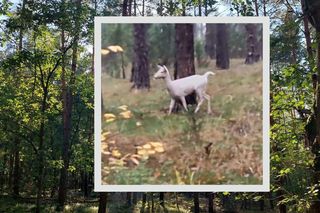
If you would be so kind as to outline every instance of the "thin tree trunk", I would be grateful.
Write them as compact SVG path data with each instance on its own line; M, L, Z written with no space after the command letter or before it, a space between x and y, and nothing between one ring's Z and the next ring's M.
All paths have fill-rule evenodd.
M201 12L202 7L202 3L201 0L199 0L198 11L199 15L198 13L198 16L202 16L202 10Z
M141 213L144 213L145 209L145 206L147 197L147 193L145 192L143 192L142 203L141 209Z
M164 211L165 209L164 196L164 192L160 192L159 197L160 204L162 207Z
M266 16L267 16L266 5L266 0L263 0L263 15Z
M68 172L70 157L71 142L72 122L72 112L73 102L72 87L75 83L75 78L77 66L78 55L78 51L79 31L77 30L74 37L74 41L72 49L72 53L71 72L70 81L67 87L65 68L65 56L62 57L62 80L63 114L63 137L62 154L63 166L60 171L60 179L58 197L58 209L63 209L66 200L67 192L68 176ZM61 37L62 48L61 49L63 53L65 50L64 44L65 42L64 28ZM81 0L77 0L76 4L77 12L80 15ZM77 18L75 24L75 29L80 29L80 24Z
M212 192L208 192L207 194L208 204L208 213L214 213L214 203L213 205L214 194Z
M194 213L199 213L200 212L199 199L199 192L193 192L193 196L194 206Z
M128 0L123 0L122 9L122 16L128 16Z
M256 15L257 16L259 16L258 5L258 0L254 0L255 9Z
M305 37L306 41L306 49L307 49L309 64L313 59L313 55L311 43L311 39L309 27L308 18L306 14L304 12L303 16L304 32ZM303 4L305 4L304 0L301 0L301 5L302 9L306 6Z
M14 154L14 161L13 178L13 196L15 197L19 197L20 187L20 141L17 137L15 141Z
M99 195L100 193L99 204L98 213L106 213L106 209L108 208L106 208L107 202L107 193L105 192L100 192Z

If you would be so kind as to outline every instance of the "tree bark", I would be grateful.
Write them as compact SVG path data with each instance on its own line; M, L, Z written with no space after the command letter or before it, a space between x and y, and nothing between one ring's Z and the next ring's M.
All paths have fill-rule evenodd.
M229 67L229 52L228 41L229 37L228 34L227 25L225 24L217 24L217 31L216 29L217 34L216 59L216 66L221 69L228 69Z
M207 193L208 205L208 213L214 213L214 205L213 201L214 197L214 193L210 192Z
M199 192L193 192L193 196L194 206L194 213L199 213L200 212L199 199Z
M149 71L149 67L148 46L146 40L147 29L147 25L145 24L134 24L134 57L132 74L132 78L133 84L131 89L149 89L150 87Z
M209 59L214 59L216 55L216 32L215 34L216 25L214 24L208 24L207 22L206 26L205 41L205 48L206 54L211 58Z
M122 16L128 16L128 0L123 0L122 9Z
M313 59L313 55L311 43L311 39L308 20L307 13L306 15L304 11L303 16L304 32L305 37L306 41L306 49L307 49L309 64ZM305 4L304 0L301 0L301 5L302 9L305 7L304 2Z
M99 204L98 213L106 213L107 197L107 193L105 192L100 192L99 195L100 193Z
M193 25L191 24L175 24L175 62L174 79L177 79L186 77L195 74L194 55L194 50ZM191 95L186 96L186 100L187 104L195 105L197 102L195 93L189 94ZM178 110L177 104L174 108L173 112L179 111Z
M65 68L65 56L62 57L62 86L63 108L63 137L62 154L63 166L60 171L60 179L58 197L58 209L63 209L66 200L68 179L68 172L70 157L71 142L72 122L72 112L73 102L72 87L75 83L75 78L77 66L78 54L78 50L79 32L80 24L78 19L76 19L75 26L76 31L74 37L74 41L72 49L72 53L71 72L70 81L67 87ZM61 40L62 45L61 49L63 53L65 50L64 44L65 40L64 30L62 31ZM81 0L76 0L76 9L80 17Z
M260 55L258 51L257 45L257 28L256 24L246 24L245 26L247 33L247 55L245 60L245 64L252 64L256 62L260 59Z
M160 192L159 194L159 198L160 204L161 205L163 209L165 209L164 196L164 192Z

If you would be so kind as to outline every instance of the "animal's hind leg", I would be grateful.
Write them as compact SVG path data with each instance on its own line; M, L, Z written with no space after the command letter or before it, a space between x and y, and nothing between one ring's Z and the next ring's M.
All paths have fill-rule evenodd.
M199 99L199 102L194 112L197 113L200 108L200 107L202 104L204 100L204 96L199 92L197 92L197 95Z
M212 113L210 103L210 96L208 94L204 93L203 95L206 100L207 100L208 104L208 106L207 113L210 114Z

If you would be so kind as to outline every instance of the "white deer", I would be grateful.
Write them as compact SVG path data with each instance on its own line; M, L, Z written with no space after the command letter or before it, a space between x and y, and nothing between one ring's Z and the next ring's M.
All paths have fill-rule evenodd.
M212 72L207 72L202 75L194 75L179 79L175 80L171 80L170 73L165 65L157 65L159 69L154 75L155 80L160 78L165 79L167 89L171 97L171 100L168 113L170 115L174 106L174 105L177 100L181 100L183 106L186 111L188 111L186 102L185 97L195 91L198 98L198 104L194 112L197 113L205 98L208 102L208 106L207 113L209 114L211 113L210 100L210 96L206 92L207 83L207 79L209 75L216 75Z

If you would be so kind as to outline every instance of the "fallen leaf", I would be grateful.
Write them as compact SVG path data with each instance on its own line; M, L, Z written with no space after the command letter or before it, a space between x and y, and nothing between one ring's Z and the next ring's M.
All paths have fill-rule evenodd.
M130 159L135 165L139 165L140 162L139 162L136 158L132 157Z
M142 146L144 147L142 148L147 149L151 149L152 148L150 144L146 144Z
M117 108L120 109L124 111L126 111L128 106L124 105L122 105Z
M112 156L116 158L120 158L121 156L121 152L120 154L119 150L112 150Z
M105 113L104 116L105 119L116 118L116 116L114 114L110 113Z
M155 147L163 147L163 144L160 142L150 142L148 143Z
M164 148L162 147L157 147L156 146L155 151L160 153L164 152Z
M120 114L122 117L127 119L132 117L132 114L130 110L126 110L128 111L122 112Z
M115 118L109 118L111 119L107 119L106 122L107 123L111 122L115 120Z

